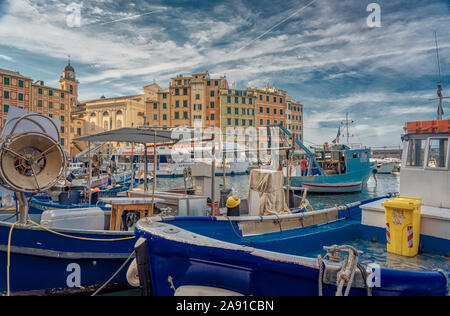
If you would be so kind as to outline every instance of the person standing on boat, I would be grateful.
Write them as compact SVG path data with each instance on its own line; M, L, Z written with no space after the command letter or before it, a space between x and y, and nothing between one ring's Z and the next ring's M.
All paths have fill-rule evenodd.
M308 165L308 161L305 157L304 155L303 158L302 158L300 166L301 166L301 176L307 176Z

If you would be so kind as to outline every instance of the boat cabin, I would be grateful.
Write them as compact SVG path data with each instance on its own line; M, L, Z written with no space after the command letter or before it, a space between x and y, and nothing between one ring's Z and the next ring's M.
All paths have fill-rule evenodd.
M315 157L317 162L327 175L332 175L345 174L349 171L359 170L363 168L368 168L370 165L370 154L369 149L350 149L344 145L334 145L334 146L317 149L314 152Z
M450 176L448 156L449 157L450 120L441 120L437 121L432 121L410 122L406 124L405 129L406 133L403 137L404 146L402 160L400 188L400 195L407 196L420 197L426 205L442 208L450 208Z
M441 238L446 240L450 239L450 174L448 157L450 153L449 141L450 135L450 120L437 120L431 121L407 122L405 128L406 134L402 136L403 144L402 164L400 174L400 196L422 199L423 205L421 209L421 235ZM385 227L385 209L379 201L363 206L362 221L364 225Z

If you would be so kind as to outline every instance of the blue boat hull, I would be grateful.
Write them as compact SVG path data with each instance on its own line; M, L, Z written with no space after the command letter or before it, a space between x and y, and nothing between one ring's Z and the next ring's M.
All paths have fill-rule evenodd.
M384 242L385 230L361 225L359 221L360 209L356 208L339 211L339 216L342 220L327 224L260 235L243 237L240 233L239 227L235 222L213 218L175 218L157 223L149 223L144 220L137 223L136 236L146 240L152 288L155 295L174 295L176 289L185 286L195 286L210 287L232 291L245 295L264 296L311 296L318 295L319 265L317 257L311 254L325 246L344 243L349 240L357 238L370 240L376 238L380 244ZM384 268L380 268L380 285L372 289L372 295L381 296L431 295L438 296L446 294L446 279L439 271L414 271ZM433 249L442 254L450 249L449 240L436 240L423 236L424 249ZM334 295L336 291L336 284L323 281L323 295ZM360 284L351 288L350 295L367 295L366 288Z
M32 199L30 200L29 205L29 214L43 214L41 213L48 210L59 209L85 208L91 207L87 203L69 204L67 205L52 201L47 195L34 195ZM107 193L115 194L118 193L128 191L130 186L130 182L118 188L108 189L103 192ZM100 203L96 205L105 211L110 211L112 207L106 206ZM138 187L138 181L136 181L132 187Z
M107 281L116 272L132 253L135 240L132 233L126 232L80 232L68 230L58 230L58 232L64 233L73 237L108 240L117 239L127 239L114 241L102 241L82 240L60 236L35 227L20 228L16 226L12 232L10 255L10 295L45 295L86 294L92 292ZM7 266L8 240L11 224L0 222L0 295L7 293ZM129 287L126 277L126 267L112 281L106 289L123 289Z
M307 188L308 192L325 193L341 193L360 192L367 183L370 177L373 173L374 167L369 167L371 168L362 169L344 174L336 175L319 175L313 176L291 177L291 185L295 187L299 187L303 186Z

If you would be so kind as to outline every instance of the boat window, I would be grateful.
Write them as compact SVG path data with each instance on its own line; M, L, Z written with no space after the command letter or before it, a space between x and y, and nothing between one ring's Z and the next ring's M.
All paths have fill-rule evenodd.
M412 139L409 143L408 148L408 152L406 166L415 167L423 167L424 159L424 155L426 143L426 139Z
M368 160L368 153L366 152L362 152L361 155L361 162L367 162Z
M446 138L442 138L440 139L430 139L428 151L428 161L427 166L431 168L444 168L446 167L447 157L448 139Z
M159 158L160 163L168 163L168 160L167 155L160 155Z
M358 153L353 153L352 155L352 159L353 158L355 159L359 157Z

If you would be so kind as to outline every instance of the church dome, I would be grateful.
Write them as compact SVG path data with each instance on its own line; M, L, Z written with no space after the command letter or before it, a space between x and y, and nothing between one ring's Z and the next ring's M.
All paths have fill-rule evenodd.
M68 71L75 72L74 68L70 65L70 63L64 67L64 71Z

